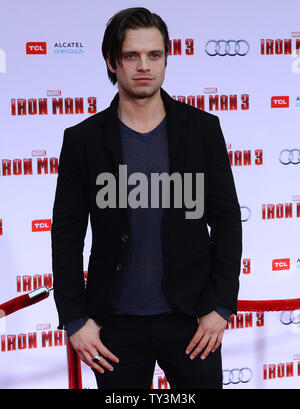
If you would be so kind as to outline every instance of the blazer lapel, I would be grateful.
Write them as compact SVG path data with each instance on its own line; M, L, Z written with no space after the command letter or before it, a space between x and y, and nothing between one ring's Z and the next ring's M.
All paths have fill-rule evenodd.
M161 96L166 110L167 120L168 146L169 147L170 175L174 172L179 172L183 171L184 167L185 154L186 134L187 127L186 120L186 110L181 109L180 103L176 101L172 98L161 88Z
M119 99L119 93L117 93L113 99L109 107L105 110L105 114L102 120L103 121L104 131L103 133L104 143L112 155L114 172L118 175L119 165L124 163L122 148L118 118L117 111Z

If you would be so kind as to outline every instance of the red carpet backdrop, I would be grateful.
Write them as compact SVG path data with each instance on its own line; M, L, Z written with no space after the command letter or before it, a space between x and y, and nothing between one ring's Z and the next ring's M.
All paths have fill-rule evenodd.
M239 300L270 300L298 298L300 285L300 251L299 247L300 193L299 181L300 159L299 131L300 127L300 2L296 0L282 2L250 0L246 1L153 0L139 2L115 0L106 3L101 0L40 2L29 0L23 1L2 2L0 33L0 135L0 182L1 186L0 219L1 282L0 291L0 304L42 286L52 287L51 247L50 237L52 210L56 184L58 161L64 129L75 124L107 107L118 89L109 82L101 52L102 38L108 19L119 10L128 7L143 6L160 15L169 26L170 48L164 88L172 97L218 116L223 130L234 175L243 218L243 252ZM229 322L223 341L223 388L257 388L261 389L300 388L300 310L281 312L241 312ZM57 329L58 321L52 292L48 298L37 304L0 319L0 388L68 388L66 342L65 333ZM82 363L82 388L96 388L94 373ZM162 369L156 366L152 387L160 389L170 388ZM90 250L91 234L88 229L85 251L85 271Z

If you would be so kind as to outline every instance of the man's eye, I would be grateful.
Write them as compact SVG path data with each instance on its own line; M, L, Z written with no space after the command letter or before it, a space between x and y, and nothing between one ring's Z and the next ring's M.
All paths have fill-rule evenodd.
M135 57L135 55L131 54L129 54L125 56L125 58L132 59L132 57Z

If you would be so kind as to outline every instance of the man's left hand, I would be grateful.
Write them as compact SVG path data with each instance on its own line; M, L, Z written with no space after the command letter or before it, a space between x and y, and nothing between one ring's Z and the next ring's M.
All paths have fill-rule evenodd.
M220 345L222 340L224 331L227 325L227 321L220 315L216 311L212 311L212 312L204 316L197 318L198 322L198 328L190 342L186 350L187 354L191 352L190 358L193 359L204 349L203 353L201 355L201 359L205 359L210 352L214 352Z

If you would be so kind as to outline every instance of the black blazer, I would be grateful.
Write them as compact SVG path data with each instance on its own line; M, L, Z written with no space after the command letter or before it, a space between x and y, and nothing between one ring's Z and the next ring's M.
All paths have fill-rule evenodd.
M236 314L242 246L241 214L228 155L218 117L173 99L161 88L161 95L166 110L170 168L170 174L177 171L183 176L183 172L204 173L204 215L198 219L185 219L186 207L176 208L172 200L172 188L170 192L171 206L165 209L162 227L163 265L164 269L163 290L168 301L172 307L188 315L198 317L209 313L219 304ZM60 330L71 320L87 315L103 326L111 319L111 307L112 291L128 255L131 239L127 208L112 208L100 209L96 203L96 195L100 188L96 183L97 175L102 172L118 173L120 164L124 164L117 112L119 94L117 93L108 108L65 130L59 163L51 234L54 296L58 313ZM91 225L92 242L86 287L83 272L83 248L89 216Z

